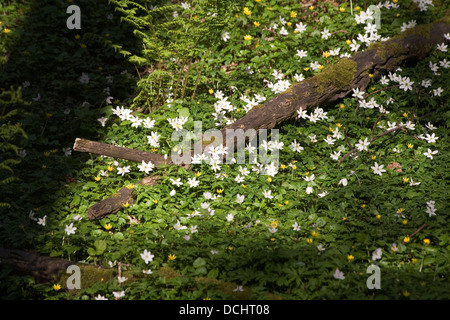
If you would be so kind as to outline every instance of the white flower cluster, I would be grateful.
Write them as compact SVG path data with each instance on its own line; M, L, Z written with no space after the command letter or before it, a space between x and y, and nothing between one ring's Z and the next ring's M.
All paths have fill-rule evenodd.
M418 6L419 10L423 12L423 11L427 11L429 6L434 6L432 0L411 0L415 3L419 5Z

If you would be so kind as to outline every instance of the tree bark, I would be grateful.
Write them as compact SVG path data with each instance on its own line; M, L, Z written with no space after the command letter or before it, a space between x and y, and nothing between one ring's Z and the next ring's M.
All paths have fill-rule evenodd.
M151 161L154 165L169 164L173 163L168 159L164 159L164 156L157 154L123 147L115 146L99 142L97 142L79 138L77 138L74 143L73 150L81 152L85 152L116 158L137 162L145 161L146 162Z
M132 189L125 187L122 188L111 196L89 207L88 212L88 216L90 220L100 219L110 214L114 214L121 210L124 206L126 204L130 205L136 203L132 193ZM138 182L138 184L143 185L152 186L156 185L159 178L157 177L148 177Z

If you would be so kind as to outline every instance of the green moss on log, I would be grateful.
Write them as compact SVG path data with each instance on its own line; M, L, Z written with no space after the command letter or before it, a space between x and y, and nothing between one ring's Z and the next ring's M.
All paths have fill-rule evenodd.
M357 68L356 62L350 59L344 58L337 63L324 69L322 72L310 79L312 80L315 86L315 90L319 93L322 94L326 88L332 85L340 89L351 84L355 76Z
M376 50L376 53L380 59L384 61L388 55L393 55L396 57L401 55L403 51L403 50L402 46L398 43L391 41L387 42L376 42L369 45L368 50Z

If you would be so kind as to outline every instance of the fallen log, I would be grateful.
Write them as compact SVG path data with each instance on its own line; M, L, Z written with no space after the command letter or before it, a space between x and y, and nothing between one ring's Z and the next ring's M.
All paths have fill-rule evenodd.
M116 213L122 209L126 205L130 205L136 203L132 193L133 189L128 187L124 187L119 190L111 196L89 207L88 212L88 216L90 220L100 219L108 215ZM136 183L140 185L152 186L156 185L159 178L157 177L147 177L142 180Z
M116 146L99 142L84 139L80 138L76 138L73 148L74 152L75 151L91 153L99 155L122 159L136 162L140 162L144 161L146 162L151 161L154 165L158 165L165 164L165 165L172 164L171 160L169 158L165 159L163 155L122 147Z

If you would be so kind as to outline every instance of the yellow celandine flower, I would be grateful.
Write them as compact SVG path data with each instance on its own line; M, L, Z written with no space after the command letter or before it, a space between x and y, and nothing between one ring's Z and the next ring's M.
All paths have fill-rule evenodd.
M399 208L397 211L397 213L401 213L402 212L406 210L403 208Z
M243 9L245 15L246 15L250 16L251 14L251 12L248 7L244 7L244 11Z
M46 169L48 167L46 165L42 165L42 169Z
M409 182L409 178L404 177L403 179L402 177L402 179L404 183L408 183Z
M405 117L408 117L408 113L404 112L406 113L403 113L404 118Z
M314 6L311 5L309 8L309 10L312 10L310 11L314 10Z
M343 221L347 220L347 217L343 217L342 219Z
M8 33L11 31L10 29L6 28L2 31L7 34Z
M285 202L285 205L288 205L289 203L289 201L287 199Z
M292 11L290 13L290 17L293 18L295 18L297 16L296 12Z
M271 221L270 227L273 228L277 228L278 224L278 221L276 220L272 220L274 221Z
M129 207L129 203L127 200L127 202L122 204L123 207L125 208Z
M279 167L282 169L286 169L287 167L287 166L283 164Z
M314 241L313 240L312 238L307 238L307 240L306 240L308 244L310 244Z
M213 89L209 89L209 93L212 94L214 93L214 90Z
M199 177L203 174L201 173L203 172L199 171L194 174L198 177Z
M244 188L247 188L247 185L244 184L240 185Z
M339 10L341 12L345 12L346 9L344 7L340 7Z
M77 40L81 38L82 37L78 34L76 35L75 36L76 41Z
M321 54L326 58L328 58L330 55L328 51L325 51Z
M112 225L108 223L107 222L104 226L104 227L106 230L110 230L112 227Z
M381 219L381 215L379 214L377 214L376 217L377 219Z
M324 68L324 67L325 66L321 65L318 67L320 70Z
M217 191L216 189L217 193L221 194L222 192L223 194L224 189L217 189Z
M211 300L211 298L207 297L202 300Z
M239 18L239 15L237 14L236 13L235 18Z
M100 181L101 179L101 177L100 176L96 176L94 179L96 180L94 181Z
M340 123L336 123L336 126L339 128L343 127L342 126L342 124Z
M366 206L367 205L363 204L362 203L361 208L365 208Z
M304 71L307 71L311 68L304 68Z
M362 9L358 6L356 7L355 8L356 12L357 11Z
M312 231L311 234L313 237L318 237L319 235L319 233L315 231Z
M413 148L413 145L411 144L407 144L408 149L409 148Z
M114 170L114 168L112 166L108 165L107 170L107 171L111 171L110 172Z
M61 285L59 284L55 284L54 283L53 288L55 291L59 291L61 289Z
M296 170L297 168L297 166L295 165L293 165L291 166L293 170Z
M404 224L407 224L408 221L405 219L401 222Z
M272 178L270 177L268 177L267 180L270 184L272 182Z
M399 17L400 15L400 13L398 13L397 12L396 17Z
M271 241L275 241L275 238L271 237L273 238L270 238Z
M158 202L158 200L153 200L153 203L157 204Z
M369 74L369 76L371 79L374 75L373 74ZM373 89L372 88L372 90L373 90Z
M174 254L169 254L168 258L171 262L172 261L176 259L176 255Z
M259 42L256 42L255 47L256 48L260 47L259 46ZM238 113L240 110L241 109L237 109Z
M347 258L348 261L350 261L354 259L354 256L352 255L348 255Z
M130 189L134 189L135 185L131 184L129 184L125 186L127 187L125 188Z
M243 39L248 41L252 39L252 36L250 35L246 35L243 37L245 38Z
M260 25L260 23L256 21L254 21L254 25L257 27L261 26Z
M410 296L410 292L408 291L404 291L403 294L405 297L409 297Z
M345 106L344 104L340 104L339 108L342 110L346 107Z
M392 3L397 3L399 1L397 0L391 0L394 2Z
M415 264L416 262L417 264L418 259L417 258L413 258L412 257L411 262Z
M375 160L376 158L375 154L374 156L373 154L371 157L372 160Z
M50 156L50 152L44 152L44 156L46 157Z
M228 250L233 250L234 249L231 245L230 247L229 245Z
M406 243L410 242L410 238L411 237L407 236L405 238L404 236L403 242Z
M156 152L157 150L157 148L152 148L151 150L152 152Z
M290 22L285 23L288 25L286 26L291 26L293 24Z
M428 239L423 239L424 246L425 245L429 245L430 244L430 240Z
M346 42L349 46L352 42L351 40L347 39Z
M255 0L255 2L259 3L261 0Z

